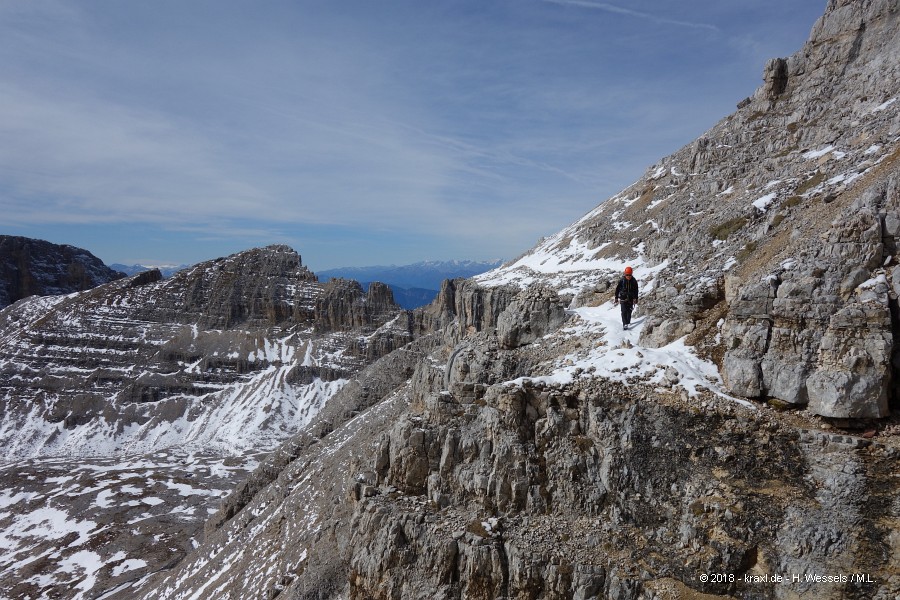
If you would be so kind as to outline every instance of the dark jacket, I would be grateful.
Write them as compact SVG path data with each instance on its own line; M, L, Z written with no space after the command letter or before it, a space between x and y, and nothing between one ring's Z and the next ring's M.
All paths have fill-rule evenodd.
M630 280L623 276L618 283L615 294L616 300L620 302L628 302L632 303L638 301L639 287L636 279L633 275Z

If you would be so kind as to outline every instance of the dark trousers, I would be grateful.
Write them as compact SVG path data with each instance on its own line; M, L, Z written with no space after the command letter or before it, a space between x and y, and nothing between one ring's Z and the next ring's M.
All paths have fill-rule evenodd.
M633 309L633 303L629 301L620 301L622 319L623 325L629 325L631 322L631 317Z

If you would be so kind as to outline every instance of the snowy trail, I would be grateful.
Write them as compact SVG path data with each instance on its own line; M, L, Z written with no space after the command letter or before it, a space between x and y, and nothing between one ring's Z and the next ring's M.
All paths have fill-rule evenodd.
M715 364L697 356L692 347L686 345L683 337L659 348L642 347L638 343L646 318L637 306L628 330L623 330L620 309L610 301L596 307L583 307L570 311L580 317L573 325L563 328L552 336L578 337L592 342L589 348L564 356L550 375L541 377L521 378L508 383L520 383L526 379L550 383L567 384L582 376L600 377L625 383L640 378L653 385L678 385L694 398L703 387L722 397L748 407L753 407L753 403L730 396L723 391L721 377Z

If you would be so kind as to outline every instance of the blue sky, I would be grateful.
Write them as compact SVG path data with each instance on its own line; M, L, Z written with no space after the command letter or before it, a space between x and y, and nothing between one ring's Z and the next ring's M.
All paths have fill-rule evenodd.
M205 1L165 0L151 2L0 0L0 234L21 235L84 247L108 263L188 264L275 242L292 245L311 268L413 263L421 260L513 258L636 180L648 166L702 134L759 86L765 60L799 51L827 0L691 0L633 0L613 2L554 0Z

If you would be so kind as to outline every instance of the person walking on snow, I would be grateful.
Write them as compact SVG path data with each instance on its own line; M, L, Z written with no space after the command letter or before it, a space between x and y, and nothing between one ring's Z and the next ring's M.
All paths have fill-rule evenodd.
M633 269L629 266L625 266L624 273L617 286L615 293L615 304L620 305L623 327L626 331L630 325L633 307L638 304L638 282L633 276Z

